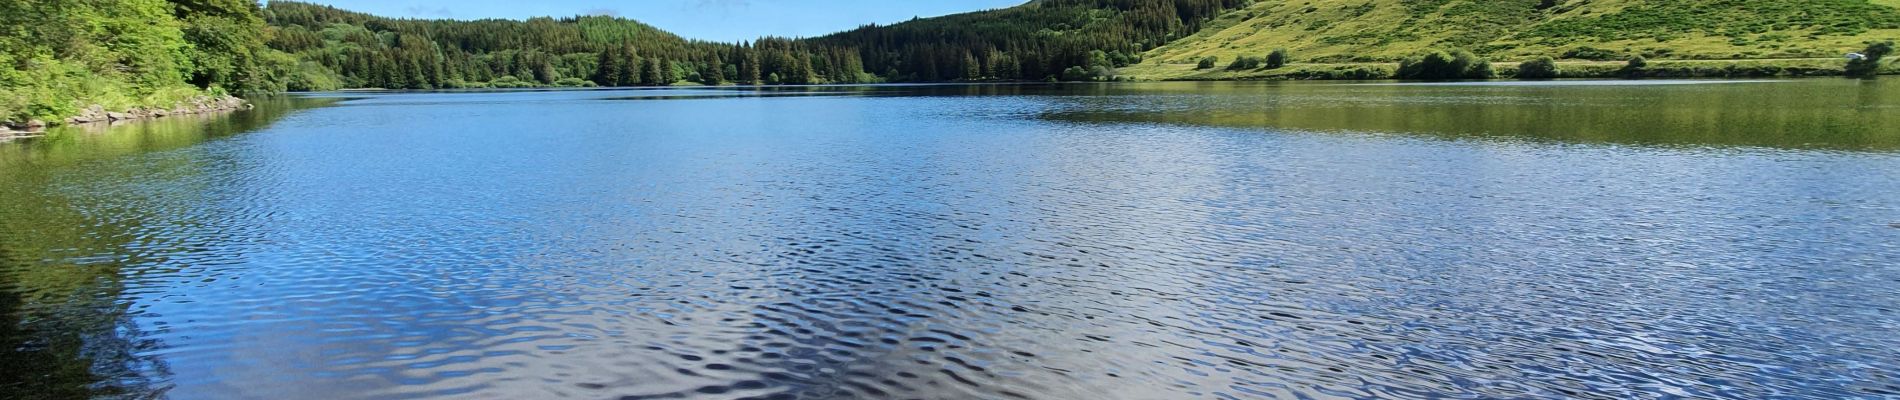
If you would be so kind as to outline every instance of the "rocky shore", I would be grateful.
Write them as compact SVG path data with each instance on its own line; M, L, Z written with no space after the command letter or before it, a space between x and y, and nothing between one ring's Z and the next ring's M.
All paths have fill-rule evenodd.
M252 106L244 100L233 96L197 96L168 108L156 107L141 107L120 112L106 111L101 105L93 105L83 110L77 115L64 119L64 123L73 125L161 118L169 116L203 114L248 109ZM0 124L0 139L22 136L33 136L44 130L50 124L39 120L30 120L23 123L10 123Z

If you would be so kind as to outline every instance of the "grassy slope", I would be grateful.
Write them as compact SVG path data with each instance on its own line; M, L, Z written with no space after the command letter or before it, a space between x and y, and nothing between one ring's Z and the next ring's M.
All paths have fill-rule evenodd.
M1145 63L1124 69L1122 74L1147 79L1210 79L1263 78L1297 72L1302 68L1332 68L1343 62L1375 67L1430 48L1466 48L1491 58L1501 66L1537 56L1561 57L1581 48L1600 49L1590 58L1624 58L1640 54L1655 59L1706 60L1745 59L1810 59L1786 61L1786 65L1811 65L1837 59L1841 53L1860 49L1867 41L1900 38L1900 0L1558 0L1548 9L1537 9L1539 0L1261 0L1243 9L1227 13L1196 34L1147 52ZM1326 65L1297 65L1288 71L1227 72L1194 70L1191 65L1202 57L1215 56L1224 64L1240 55L1263 55L1275 48L1290 48L1296 61ZM1589 68L1581 62L1565 65Z

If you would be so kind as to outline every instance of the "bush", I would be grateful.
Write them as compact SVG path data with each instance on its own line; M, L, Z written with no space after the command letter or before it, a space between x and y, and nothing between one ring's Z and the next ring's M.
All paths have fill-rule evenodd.
M1330 80L1357 80L1386 79L1391 77L1390 71L1382 68L1370 68L1363 66L1355 67L1335 67L1331 69L1319 70L1304 70L1296 69L1283 75L1286 79L1305 80L1319 79Z
M1487 79L1494 76L1494 71L1488 61L1464 50L1455 50L1449 53L1442 51L1434 51L1402 60L1396 75L1402 79L1430 80L1445 79Z
M1621 69L1621 74L1627 77L1634 78L1643 76L1648 66L1646 58L1641 56L1636 56L1628 61L1626 65Z
M1537 57L1539 58L1524 62L1519 65L1516 77L1520 79L1551 79L1559 77L1561 72L1556 64L1555 60L1550 57Z
M342 79L329 69L314 61L303 61L296 64L293 70L287 72L286 90L303 92L312 91L325 91L336 90L343 87Z
M527 88L537 86L534 82L522 80L513 76L505 75L488 82L488 86L494 88Z
M1259 68L1266 62L1265 58L1246 56L1242 56L1235 59L1227 68L1229 70L1250 70Z
M574 77L568 77L557 80L553 86L562 87L594 87L598 85L593 82Z
M1879 73L1882 59L1893 51L1894 42L1881 42L1872 44L1862 51L1863 58L1855 60L1850 60L1844 70L1846 75L1860 77L1874 76Z
M1616 59L1620 54L1614 51L1596 48L1588 46L1582 46L1565 52L1562 57L1568 59L1579 59L1603 61Z
M1283 67L1289 63L1290 58L1290 54L1284 47L1270 52L1266 59L1266 67L1270 69L1275 69Z
M1214 68L1218 62L1218 57L1209 56L1201 59L1198 63L1196 69L1198 70L1202 70Z
M1083 67L1077 66L1072 66L1062 71L1061 78L1062 81L1085 81L1090 80L1089 71Z

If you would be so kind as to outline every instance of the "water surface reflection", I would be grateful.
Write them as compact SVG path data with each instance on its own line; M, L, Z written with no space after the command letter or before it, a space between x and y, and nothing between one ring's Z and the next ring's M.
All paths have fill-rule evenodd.
M357 94L335 105L212 128L59 136L0 145L0 272L8 351L0 395L64 398L158 393L179 398L832 398L1701 397L1864 397L1897 395L1900 265L1900 158L1892 134L1863 125L1895 119L1886 84L1828 80L1754 84L1563 88L1208 84L935 86L797 89L827 96L732 96L729 89ZM1789 97L1854 90L1849 99ZM694 100L622 101L626 98L690 97Z

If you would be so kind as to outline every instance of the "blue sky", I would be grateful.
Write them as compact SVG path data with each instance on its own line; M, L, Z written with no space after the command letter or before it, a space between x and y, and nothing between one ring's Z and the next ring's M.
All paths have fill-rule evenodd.
M1017 5L1028 0L304 0L389 17L474 19L487 18L519 19L535 16L570 16L586 14L610 14L642 21L689 38L722 41L748 40L762 36L814 36L852 28L868 23L893 23L919 16L925 17Z

